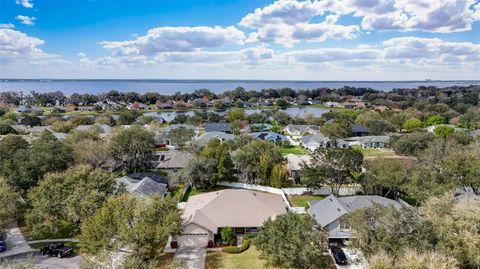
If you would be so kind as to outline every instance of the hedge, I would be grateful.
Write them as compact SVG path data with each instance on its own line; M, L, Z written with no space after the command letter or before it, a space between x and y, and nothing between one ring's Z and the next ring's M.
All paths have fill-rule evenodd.
M247 250L249 250L248 249L250 245L250 241L248 238L244 238L244 239L241 245L237 247L224 247L222 251L226 253L233 254L238 254L243 252Z

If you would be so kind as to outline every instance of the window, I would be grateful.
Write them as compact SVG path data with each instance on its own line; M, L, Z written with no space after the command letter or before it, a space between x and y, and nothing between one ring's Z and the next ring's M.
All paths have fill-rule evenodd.
M345 223L340 223L340 230L345 231L347 231L351 230L351 226Z

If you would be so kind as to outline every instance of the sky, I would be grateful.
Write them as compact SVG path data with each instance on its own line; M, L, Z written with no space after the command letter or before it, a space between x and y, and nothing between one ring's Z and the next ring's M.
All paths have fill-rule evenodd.
M480 79L480 0L280 0L276 1L254 0L149 0L0 0L0 78L153 79L254 79L277 80L455 80Z

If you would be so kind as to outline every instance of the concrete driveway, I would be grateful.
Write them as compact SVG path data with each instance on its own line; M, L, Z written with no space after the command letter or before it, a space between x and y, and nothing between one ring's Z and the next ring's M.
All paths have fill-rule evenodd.
M175 254L174 259L178 259L181 260L187 269L204 269L207 249L204 247L181 247L176 250Z
M347 247L342 247L342 249L347 257L348 263L348 265L341 265L335 264L337 269L363 269L367 268L367 267L365 259L362 254L359 250L355 250ZM333 255L332 258L333 260Z
M17 226L17 224L13 222L6 236L7 251L0 253L0 259L12 256L35 251L35 250L30 247L27 243L23 235L20 230Z
M44 269L80 269L83 259L83 257L79 255L75 255L67 257L61 258L45 256L40 255L37 251L34 253L17 255L13 257L9 258L5 261L3 261L7 269L16 268L15 265L21 265L28 266L25 268Z

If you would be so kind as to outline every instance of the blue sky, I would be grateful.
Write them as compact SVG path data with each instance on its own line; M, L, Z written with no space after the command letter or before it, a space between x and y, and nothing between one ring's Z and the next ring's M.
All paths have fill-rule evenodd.
M95 78L262 79L366 80L453 79L480 79L480 5L478 0L341 0L219 1L210 1L82 0L0 0L0 78Z

